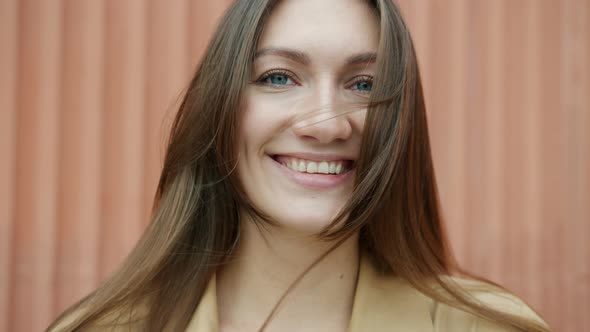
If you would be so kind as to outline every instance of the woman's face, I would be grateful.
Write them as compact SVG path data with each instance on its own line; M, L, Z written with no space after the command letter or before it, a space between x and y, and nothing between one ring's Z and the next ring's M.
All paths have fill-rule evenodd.
M330 223L349 198L353 189L355 173L354 163L358 157L366 112L358 103L366 103L371 90L379 35L378 16L365 0L283 0L273 11L266 24L258 46L250 82L244 94L243 115L238 144L239 153L238 172L246 193L255 206L282 226L298 232L315 233Z

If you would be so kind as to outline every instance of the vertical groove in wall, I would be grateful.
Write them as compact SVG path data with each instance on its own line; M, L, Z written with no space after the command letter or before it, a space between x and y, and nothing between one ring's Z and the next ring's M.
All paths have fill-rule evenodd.
M575 209L577 213L571 216L577 220L575 228L580 228L579 232L573 230L569 232L577 235L577 240L568 239L568 243L576 243L576 247L567 253L575 252L580 253L578 257L590 257L590 242L587 234L590 234L590 203L590 152L590 131L587 126L590 122L590 38L587 38L590 30L590 0L581 1L577 20L578 28L576 32L577 38L581 46L577 60L579 64L579 74L581 78L578 84L579 93L577 97L578 103L576 108L578 120L575 131L579 134L569 143L576 146L576 171L573 175L576 186L572 186L571 199L576 202ZM577 273L575 279L569 283L571 298L577 298L572 307L577 308L578 312L573 318L579 331L590 325L590 315L584 314L590 312L590 264L580 264L574 257L570 257L571 266L576 266Z
M109 18L105 38L105 74L108 78L105 82L104 100L103 153L102 175L103 179L102 205L103 219L101 234L100 279L104 279L121 262L137 241L143 229L143 201L145 158L144 144L145 116L145 67L147 31L147 4L144 0L122 1L111 0L106 3L106 14Z
M510 6L504 6L506 18L506 23L503 27L503 36L506 40L506 60L504 68L503 87L506 92L503 108L507 109L501 122L505 129L504 152L505 163L501 166L506 170L502 180L503 190L502 197L504 201L505 213L501 220L506 224L503 233L503 241L499 249L503 258L503 272L506 276L505 285L512 289L521 289L526 281L521 279L519 275L507 272L521 269L524 258L520 255L523 249L522 238L524 234L524 224L523 226L525 192L523 186L523 179L525 175L523 152L525 148L522 132L525 125L525 115L523 111L524 103L523 97L525 80L525 65L527 61L524 56L523 46L526 38L525 30L522 26L523 17L527 17L525 2L510 2Z
M578 71L576 58L578 54L576 45L581 41L576 40L576 12L572 0L562 1L562 19L564 26L562 31L561 58L561 73L560 82L561 90L563 94L562 105L567 115L568 128L571 128L568 132L568 175L567 182L570 193L575 193L578 182L576 178L578 174L577 163L582 154L578 154L577 148L579 147L578 142L580 135L577 124L579 120L576 112L577 104L577 90L578 84L572 84L575 80ZM568 284L564 288L564 293L568 295L563 304L565 311L565 319L571 322L570 330L575 331L582 330L583 325L579 325L586 315L579 315L578 308L583 306L574 299L578 297L579 288ZM566 257L566 266L572 275L569 281L575 280L578 273L582 272L579 267L586 264L576 264L574 257ZM573 220L580 217L578 207L579 202L574 194L568 205L568 219ZM566 242L567 247L566 252L577 251L579 244L575 240ZM577 320L575 316L579 316Z
M480 271L489 273L490 278L500 278L503 274L500 255L484 260L480 257L490 257L489 252L499 252L498 248L503 242L503 222L504 210L502 180L505 176L504 159L504 151L505 129L502 123L505 111L505 96L503 70L505 66L505 41L503 37L503 28L506 18L504 12L505 0L497 1L484 1L483 10L488 17L483 38L488 41L484 53L484 65L485 69L483 78L485 89L482 109L484 122L487 128L484 135L484 146L486 150L485 159L485 170L483 184L484 215L481 222L486 225L482 227L490 244L487 254L483 253L478 258L472 258L475 267Z
M186 0L180 0L169 2L155 0L148 2L147 33L149 37L146 41L145 86L145 97L146 107L145 112L144 145L145 161L143 182L145 187L143 201L145 216L149 212L164 156L164 143L167 138L165 134L169 132L170 122L169 118L174 115L180 104L182 93L189 81L190 74L185 67L187 54L186 35L188 3Z
M563 28L561 32L561 76L559 80L563 96L561 106L566 113L567 129L567 171L568 199L566 221L565 249L566 255L562 258L566 261L565 269L568 273L563 292L565 299L563 320L567 322L568 329L574 331L584 330L590 323L590 318L587 314L590 310L590 283L586 282L590 275L590 264L580 264L580 259L590 256L590 245L588 239L590 232L590 186L590 138L588 127L590 120L590 42L588 36L590 29L590 1L567 0L562 2L562 16Z
M0 44L4 48L0 52L0 97L0 235L0 295L0 317L0 331L8 331L10 304L9 294L13 280L12 275L12 249L14 217L15 158L16 148L16 95L18 59L18 5L16 0L0 1Z
M60 124L60 77L62 6L60 1L22 1L19 8L20 46L19 83L17 88L19 113L17 128L17 160L15 217L17 221L14 225L13 266L13 279L15 284L11 291L11 323L9 328L14 331L44 330L43 323L52 318L55 239L57 205L59 144L58 135Z
M447 215L450 222L460 229L464 229L465 223L467 198L466 193L466 185L467 179L465 139L466 121L467 112L466 107L466 70L465 66L467 59L466 55L467 17L468 1L464 0L449 1L450 13L449 17L450 29L450 34L448 39L450 52L450 59L448 77L448 103L447 114L449 121L447 136L447 147L446 152L449 156L447 161L449 194L448 200L449 208ZM452 234L453 244L459 260L465 261L467 250L466 244L469 239L461 234L456 235Z
M83 2L72 0L67 0L65 4L64 23L62 94L62 112L60 172L58 220L57 264L54 311L55 316L78 298L80 294L89 293L98 283L98 247L100 231L101 150L103 71L103 45L104 13L103 2Z
M42 322L50 319L53 315L53 290L55 271L54 260L56 239L58 183L60 149L59 144L59 132L61 125L61 106L60 95L62 28L62 2L58 0L38 2L40 13L40 21L41 35L38 54L41 65L38 79L40 87L35 111L38 123L37 141L38 153L34 173L36 191L33 195L37 204L35 214L31 220L34 230L34 267L32 271L32 307L24 308L29 316L39 317L39 321L32 321L31 325L33 330L42 330L46 327Z
M430 100L425 103L430 108L429 115L429 133L431 141L431 147L437 179L443 217L446 222L445 225L452 231L453 226L449 216L449 170L448 166L450 162L447 143L448 131L450 124L448 110L448 90L442 90L442 86L449 87L449 83L450 51L448 46L450 33L449 11L448 6L442 2L430 2L431 12L437 15L431 15L429 34L433 37L431 37L432 42L430 46L431 53L422 56L430 65L431 70L430 75L430 86L432 87L429 94Z
M525 252L527 259L523 260L523 267L522 280L533 280L541 264L539 254L540 246L539 242L541 230L543 226L540 201L542 177L541 140L541 120L538 112L543 108L541 101L541 89L540 84L542 77L543 69L538 55L542 53L541 44L542 9L535 0L527 0L525 6L527 14L523 22L525 34L523 47L524 64L523 107L523 125L522 129L523 143L523 192L524 196L523 205L527 207L524 211L522 220L523 232L529 240L525 243L521 243L521 252ZM526 282L523 289L529 296L530 301L539 302L539 283L533 282Z
M79 101L83 115L80 124L81 141L80 152L80 178L83 182L80 186L80 216L77 221L80 225L77 233L80 255L78 256L81 280L79 286L78 294L88 292L99 284L99 252L100 226L103 222L100 211L102 186L101 168L103 131L104 87L104 56L105 6L103 1L86 3L85 14L88 20L83 42L84 48L84 63L86 78L81 97ZM67 305L66 301L62 301L61 305ZM72 298L77 294L71 294Z
M542 108L538 114L540 122L542 153L542 169L540 185L544 194L541 198L541 213L543 220L543 226L540 230L539 239L543 244L544 251L542 264L558 271L565 271L563 258L567 254L563 251L566 240L564 237L571 222L567 217L567 148L566 110L562 106L562 91L559 85L561 68L561 54L560 50L563 25L560 2L546 1L539 4L543 21L548 22L541 27L543 38L544 51L539 55L543 70L540 84L541 90L541 102ZM560 273L541 274L539 282L542 287L546 311L552 313L562 311L560 298L564 288L563 284L566 274ZM553 325L562 326L567 323L564 319L564 315L554 316ZM554 26L547 23L552 22Z
M487 24L487 12L481 2L468 1L466 5L466 20L465 27L471 27L464 31L465 54L463 63L464 71L464 110L463 131L464 137L462 141L465 157L465 169L470 175L459 175L465 179L464 210L464 218L461 235L465 240L464 249L459 249L464 253L463 262L481 269L480 273L488 276L487 266L481 266L479 258L494 249L490 238L478 239L477 243L472 241L483 232L489 233L489 229L498 223L484 223L483 216L485 209L484 192L486 177L485 177L487 165L486 158L487 147L485 143L486 125L483 110L485 103L485 94L486 88L485 75L486 47L488 43L485 34L485 28Z
M132 249L146 225L163 156L165 139L181 94L201 57L222 12L234 0L214 1L148 1L0 0L0 192L0 331L39 331L60 312L105 279ZM459 262L467 269L505 285L537 308L555 330L582 331L590 324L590 265L584 262L590 254L590 129L590 0L496 1L474 0L398 0L412 33L421 67L434 158L444 215Z

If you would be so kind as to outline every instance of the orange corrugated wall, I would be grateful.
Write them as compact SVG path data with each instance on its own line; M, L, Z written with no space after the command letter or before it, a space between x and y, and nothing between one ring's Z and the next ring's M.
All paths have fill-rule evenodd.
M63 309L98 285L125 257L146 225L164 149L162 144L182 91L187 84L217 20L230 0L116 0L94 1L62 0L0 0L0 331L41 331ZM399 0L414 36L424 79L434 157L443 205L454 248L460 262L472 271L504 284L535 306L557 331L588 331L590 319L590 0Z

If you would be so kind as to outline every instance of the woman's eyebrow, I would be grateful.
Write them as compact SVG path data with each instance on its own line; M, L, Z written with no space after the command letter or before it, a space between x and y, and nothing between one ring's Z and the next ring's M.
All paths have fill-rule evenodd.
M350 56L346 61L347 65L369 64L377 62L376 61L377 57L377 53L373 52L366 52Z
M284 57L304 65L308 65L312 62L310 56L303 52L288 48L282 48L270 47L268 48L263 48L257 51L254 57L254 61L255 60L263 56L270 55L275 55ZM346 65L370 64L376 62L377 56L376 52L365 52L363 53L356 54L349 56L346 60Z
M263 56L268 55L276 55L284 57L300 63L304 65L307 65L311 63L310 57L306 54L302 52L296 50L285 48L274 48L263 48L257 51L254 57L254 60Z

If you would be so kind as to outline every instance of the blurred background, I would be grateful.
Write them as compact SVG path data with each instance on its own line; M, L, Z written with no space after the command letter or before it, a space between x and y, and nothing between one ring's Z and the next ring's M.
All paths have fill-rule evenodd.
M0 0L0 331L42 331L60 312L104 281L132 248L146 225L162 161L167 132L175 110L220 15L231 0ZM399 0L415 40L425 86L431 138L441 197L453 247L460 262L471 271L505 285L537 309L556 331L587 331L590 324L590 0Z

